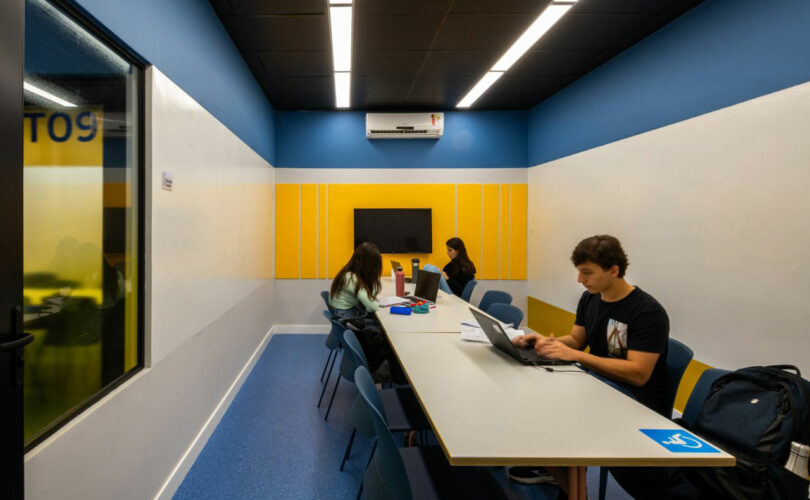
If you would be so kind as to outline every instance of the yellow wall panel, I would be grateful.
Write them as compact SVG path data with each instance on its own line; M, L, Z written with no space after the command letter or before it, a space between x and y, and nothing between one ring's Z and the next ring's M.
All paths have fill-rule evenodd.
M301 278L308 279L312 279L316 278L317 270L317 203L317 184L303 184L301 187L301 247L300 255L301 263Z
M512 184L510 187L510 206L509 263L509 279L514 280L527 280L527 184Z
M390 273L390 260L395 259L403 265L406 275L410 274L410 260L414 257L420 258L421 264L432 263L442 268L447 262L444 242L454 234L455 218L455 197L454 184L329 184L328 189L329 208L328 215L328 257L329 277L333 277L348 260L354 249L353 209L358 208L432 208L433 252L429 254L403 254L383 255L383 273Z
M509 200L510 194L509 184L500 184L500 225L499 223L500 234L499 239L500 243L499 252L500 268L499 279L509 279L509 261L510 251L509 247L510 241L509 237L510 231L510 204Z
M469 256L477 270L476 278L481 279L482 266L481 231L481 217L482 195L481 184L458 184L457 189L457 236L463 240Z
M327 189L327 184L318 184L318 205L319 209L318 222L318 278L327 278Z
M276 278L299 278L300 238L300 201L299 196L301 187L297 184L276 184L276 253L275 274Z
M499 210L500 206L499 201L499 185L495 184L483 184L482 209L482 243L481 278L486 279L499 279L499 254L500 240L499 227L500 217Z

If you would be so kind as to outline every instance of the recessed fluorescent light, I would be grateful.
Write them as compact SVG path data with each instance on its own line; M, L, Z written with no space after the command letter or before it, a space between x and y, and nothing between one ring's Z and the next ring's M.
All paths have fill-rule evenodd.
M506 52L491 69L493 71L506 71L536 43L575 3L553 3L546 8L540 15L510 48Z
M352 28L352 12L353 8L350 6L340 6L336 7L330 7L330 16L334 71L338 72L351 71Z
M336 108L350 108L350 92L351 72L335 72L334 77L336 101Z
M58 97L27 82L24 82L24 90L25 90L45 98L55 103L65 107L76 107L76 105L72 103Z
M558 0L551 3L495 64L476 84L473 88L455 107L466 108L472 105L480 96L484 92L518 60L566 13L573 7L577 0Z
M330 0L330 5L350 5L352 4L352 0Z
M501 72L490 71L483 76L461 101L456 106L460 108L465 108L469 107L494 83L505 73Z

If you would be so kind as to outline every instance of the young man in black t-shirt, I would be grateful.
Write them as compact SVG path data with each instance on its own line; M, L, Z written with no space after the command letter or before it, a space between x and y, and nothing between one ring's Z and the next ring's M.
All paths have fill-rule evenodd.
M657 300L639 288L628 283L624 277L629 262L617 238L607 235L599 235L582 240L573 251L571 259L578 271L578 280L586 289L578 303L575 322L570 334L556 338L553 333L547 337L533 333L515 338L513 342L522 347L533 346L540 356L577 362L622 388L640 402L666 416L671 415L671 408L666 408L664 397L666 378L665 363L668 343L669 323L667 313ZM532 483L548 480L539 468L515 467L510 470L510 477L518 481ZM590 347L590 352L584 352L585 346Z

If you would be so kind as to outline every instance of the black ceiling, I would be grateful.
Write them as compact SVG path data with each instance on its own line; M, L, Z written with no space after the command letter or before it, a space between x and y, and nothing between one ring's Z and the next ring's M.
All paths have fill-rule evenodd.
M550 0L355 0L352 65L352 110L451 110L536 18ZM582 0L473 105L473 109L526 109L543 100L677 17L703 0ZM275 109L283 110L334 110L334 95L328 0L209 0Z

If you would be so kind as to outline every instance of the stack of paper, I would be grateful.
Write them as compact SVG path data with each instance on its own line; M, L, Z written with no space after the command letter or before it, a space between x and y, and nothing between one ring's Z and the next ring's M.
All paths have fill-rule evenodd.
M403 304L410 303L410 300L403 297L393 296L389 296L391 297L386 297L379 300L378 303L380 307L386 307L399 304Z
M462 340L489 343L489 340L481 328L463 325L461 331L461 336ZM503 329L510 339L526 334L523 330L517 330L510 326Z

